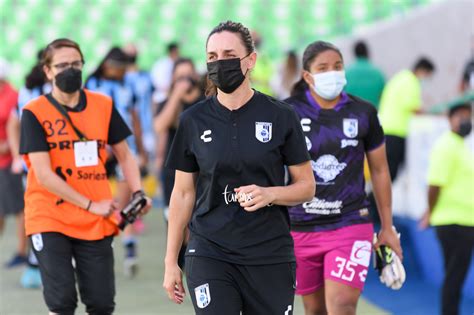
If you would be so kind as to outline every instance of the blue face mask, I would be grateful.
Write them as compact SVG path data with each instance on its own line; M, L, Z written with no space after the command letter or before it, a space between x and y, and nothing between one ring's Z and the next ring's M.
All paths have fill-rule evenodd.
M314 84L312 88L314 89L315 93L324 99L329 101L334 99L339 96L347 82L345 75L345 71L329 71L327 72L312 74L314 80Z
M425 89L427 85L429 85L431 81L431 77L424 77L419 80L420 81L420 85L422 89Z

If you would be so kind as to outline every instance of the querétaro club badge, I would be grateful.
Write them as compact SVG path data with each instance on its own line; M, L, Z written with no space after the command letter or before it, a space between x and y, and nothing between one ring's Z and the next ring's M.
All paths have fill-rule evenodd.
M255 132L255 136L260 142L265 143L269 142L271 140L272 136L272 123L266 122L256 122Z
M355 138L358 134L358 120L356 119L351 119L347 118L349 119L343 119L343 129L344 135L350 138Z
M208 283L196 287L195 290L194 288L197 305L201 309L206 307L210 304L211 300L209 285Z

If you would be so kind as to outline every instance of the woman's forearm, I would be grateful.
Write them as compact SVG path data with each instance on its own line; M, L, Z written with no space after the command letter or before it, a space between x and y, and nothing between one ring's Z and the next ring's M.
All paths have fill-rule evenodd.
M7 124L7 133L8 141L11 153L14 158L18 158L20 157L19 153L20 133L20 121L19 121L17 116L13 114L9 117Z
M135 139L137 150L142 157L146 157L146 151L144 147L142 133L143 135L142 128L142 127L138 113L134 110L132 108L132 121L133 131ZM145 162L147 161L142 161Z
M154 127L156 132L158 133L166 131L173 125L176 120L180 106L180 99L176 94L172 94L160 113L155 117L154 122Z
M273 204L288 206L294 206L311 200L315 195L315 184L309 180L302 179L287 186L279 186L269 187L269 189L274 198Z
M371 172L373 186L373 190L382 227L382 229L389 228L391 229L393 223L392 218L392 205L391 182L389 173L388 168L383 170L378 170Z
M51 170L44 170L36 174L37 179L41 185L47 189L50 192L57 196L61 199L77 206L81 208L85 209L89 206L90 199L84 196L78 192ZM33 172L35 170L29 170Z
M120 155L120 154L116 156L123 173L125 179L131 191L134 192L142 189L140 174L138 164L135 158L131 152L128 149L126 154Z
M438 200L439 195L442 187L430 185L428 191L428 210L431 214Z
M169 209L168 228L167 247L165 260L165 264L176 264L181 246L183 242L185 228L190 220L195 200L195 192L191 191L183 191L173 190L171 197Z

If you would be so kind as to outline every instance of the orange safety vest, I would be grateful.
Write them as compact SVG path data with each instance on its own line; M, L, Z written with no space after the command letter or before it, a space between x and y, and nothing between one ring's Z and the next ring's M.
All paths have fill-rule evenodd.
M89 140L98 140L99 163L95 166L75 167L74 144L79 139L71 125L44 95L28 103L25 108L33 113L43 127L50 150L49 154L52 170L66 181L72 188L93 201L113 199L104 164L107 157L106 146L108 139L108 132L113 105L111 98L101 94L84 90L86 97L86 108L80 112L69 111L68 113L75 127L81 131ZM25 197L25 223L27 235L45 232L58 232L71 237L84 240L98 240L110 235L118 233L116 222L113 216L106 218L93 214L88 211L61 199L49 191L39 183L27 155L23 156L29 169Z

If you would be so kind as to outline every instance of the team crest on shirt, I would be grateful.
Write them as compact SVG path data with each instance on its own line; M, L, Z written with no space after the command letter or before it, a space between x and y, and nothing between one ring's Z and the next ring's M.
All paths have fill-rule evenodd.
M208 283L196 287L195 290L194 288L197 305L201 309L206 307L210 304L211 300L210 292Z
M265 143L269 142L272 138L272 123L266 122L256 122L255 129L255 136L260 142Z
M344 135L345 135L350 138L355 138L358 134L358 120L356 119L345 118L347 119L343 119L343 129Z

